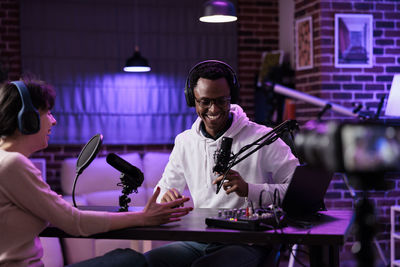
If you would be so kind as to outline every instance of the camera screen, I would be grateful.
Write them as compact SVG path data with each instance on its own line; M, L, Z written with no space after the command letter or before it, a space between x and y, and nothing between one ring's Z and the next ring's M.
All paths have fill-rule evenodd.
M399 129L394 127L381 125L349 124L344 124L341 130L343 164L346 172L375 172L395 170L400 169L400 133Z

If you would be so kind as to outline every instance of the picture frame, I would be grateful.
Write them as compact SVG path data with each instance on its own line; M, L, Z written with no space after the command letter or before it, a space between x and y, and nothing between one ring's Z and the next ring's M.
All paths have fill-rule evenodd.
M373 66L373 14L350 14L335 14L335 48L334 63L336 68L369 68Z
M313 68L313 35L312 18L313 17L309 16L296 20L295 26L296 52L295 51L296 57L296 70L304 70Z
M272 51L266 51L262 53L261 59L261 63L257 81L257 86L260 87L267 77L271 68L281 66L283 62L284 52L283 50L276 50Z

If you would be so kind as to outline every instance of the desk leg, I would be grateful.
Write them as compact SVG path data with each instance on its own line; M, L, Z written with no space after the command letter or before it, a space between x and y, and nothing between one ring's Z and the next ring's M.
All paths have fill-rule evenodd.
M339 267L339 248L336 246L311 246L309 247L310 251L310 267L323 267L327 266L332 267Z

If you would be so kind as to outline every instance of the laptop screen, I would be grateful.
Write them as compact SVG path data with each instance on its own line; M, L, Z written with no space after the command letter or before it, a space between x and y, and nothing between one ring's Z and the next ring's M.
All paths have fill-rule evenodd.
M385 115L388 116L400 117L400 104L399 106L400 100L400 75L398 74L396 75L394 75L394 76L390 91L385 112Z

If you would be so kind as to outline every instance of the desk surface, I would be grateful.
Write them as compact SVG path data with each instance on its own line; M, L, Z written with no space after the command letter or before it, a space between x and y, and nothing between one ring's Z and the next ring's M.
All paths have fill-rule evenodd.
M217 215L217 209L194 209L190 214L184 217L179 222L153 227L146 227L128 228L90 236L87 238L108 239L154 240L211 242L252 243L260 244L267 243L282 243L314 245L328 244L333 245L343 245L352 222L353 212L348 210L333 210L320 212L321 216L310 229L291 227L286 227L281 230L255 231L243 231L208 227L205 223L205 217L212 217ZM39 235L50 237L73 237L54 227L48 227Z

